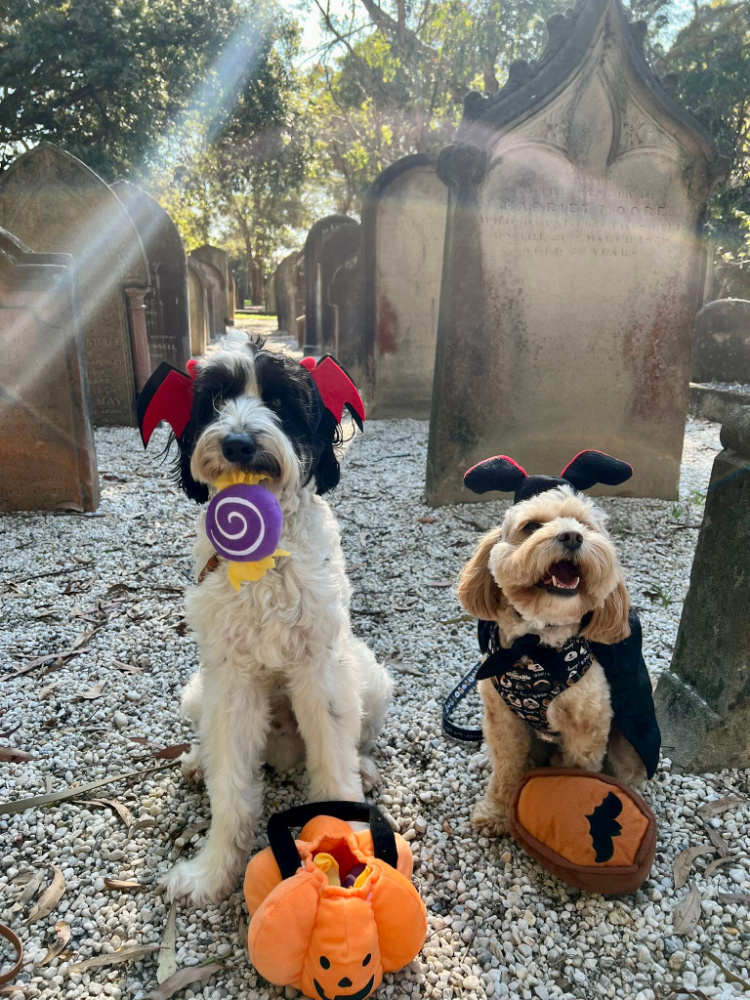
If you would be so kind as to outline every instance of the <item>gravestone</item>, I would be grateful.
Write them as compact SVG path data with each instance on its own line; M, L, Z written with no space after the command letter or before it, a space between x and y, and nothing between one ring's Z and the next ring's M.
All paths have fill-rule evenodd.
M98 505L100 496L85 359L84 337L78 319L72 272L73 258L62 254L36 254L5 231L0 229L0 349L4 361L0 370L0 467L0 507L1 511L69 509L92 512Z
M228 323L232 324L234 317L234 298L230 283L227 253L219 248L206 244L190 252L190 257L202 265L204 278L209 284L209 309L212 336L223 334Z
M209 334L211 339L218 336L223 336L226 331L227 317L227 274L218 268L207 259L196 255L196 251L192 251L188 258L199 275L204 286L206 294L206 309Z
M152 288L146 298L146 313L151 364L155 369L163 360L182 370L191 353L187 285L187 259L179 232L167 213L155 199L131 182L122 179L110 185L124 206L138 231L149 265Z
M357 224L355 220L345 215L336 214L325 217L313 224L308 233L303 251L305 296L304 301L305 329L305 342L300 344L306 355L325 353L324 344L330 343L333 320L332 310L323 287L323 279L319 264L321 251L326 237L338 227Z
M367 195L363 207L365 302L365 334L368 363L368 390L371 418L400 417L429 418L432 395L446 217L447 189L437 176L434 162L423 154L404 157L390 166L377 178Z
M237 305L236 300L236 288L233 276L229 270L228 272L228 288L227 297L228 309L227 316L231 324L233 324L235 317L235 313Z
M328 286L328 300L333 308L334 324L334 333L331 351L347 371L361 391L365 392L366 358L364 332L363 273L362 235L361 226L344 226L334 231L326 240L323 250L331 276Z
M710 302L701 309L696 318L692 373L694 382L718 382L750 384L750 301L739 299L724 299Z
M724 168L710 139L653 78L643 56L644 24L629 24L618 0L585 0L575 11L549 18L549 45L537 64L514 63L507 85L492 97L469 94L455 143L442 151L437 168L450 190L426 487L428 502L435 504L483 500L462 487L463 471L477 461L497 453L509 454L531 473L557 474L581 448L599 448L633 464L634 474L626 489L629 495L676 498L687 405L692 328L700 300L704 268L702 248L696 235L711 187Z
M264 304L265 312L270 315L277 315L277 309L275 293L275 271L274 274L268 274L265 279L264 286Z
M151 373L144 300L149 286L148 266L139 236L125 208L109 186L77 158L46 142L17 158L0 177L0 223L36 252L63 252L74 256L74 275L84 335L94 425L135 425L134 398Z
M272 280L276 305L276 312L279 330L291 336L296 336L296 281L294 267L300 255L300 251L294 251L282 259L275 271Z
M738 408L721 428L722 451L714 460L704 514L670 670L661 675L654 695L665 753L678 767L695 771L716 771L726 768L747 768L750 764L750 629L747 624L750 602L750 406Z
M318 290L323 302L315 304L320 310L320 315L324 317L321 327L322 341L319 347L320 354L331 353L337 355L337 310L330 296L330 287L334 275L346 258L358 255L361 243L361 227L358 223L336 226L323 240L318 257L318 271L319 275Z
M191 355L200 356L205 353L211 338L208 314L208 293L198 264L188 258L188 290L190 341Z
M293 266L292 271L295 283L294 304L297 339L299 348L304 349L306 341L306 278L305 255L303 250L299 255Z

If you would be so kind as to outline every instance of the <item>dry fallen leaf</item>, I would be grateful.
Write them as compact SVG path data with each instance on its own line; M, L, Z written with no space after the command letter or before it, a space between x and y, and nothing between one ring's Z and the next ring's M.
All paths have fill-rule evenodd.
M38 964L39 967L47 964L62 953L70 941L71 933L70 925L65 921L60 920L56 923L54 927L56 938L55 942L49 946L47 953Z
M386 664L398 672L417 676L421 675L421 671L417 668L411 665L407 664L400 660L394 659L392 660L387 660Z
M733 863L737 864L737 859L734 857L720 857L709 864L706 868L703 874L704 878L710 878L718 868L726 864Z
M424 586L439 588L447 588L453 585L453 580L442 580L440 581L429 581L425 582Z
M697 857L706 854L712 854L716 853L716 848L710 845L705 844L699 846L686 848L679 854L675 860L674 869L674 885L675 889L682 888L687 882L693 863Z
M24 884L25 886L14 903L10 910L11 914L15 913L22 909L37 893L45 877L45 871L43 868L40 872L34 872L24 873L14 880L14 884Z
M123 880L114 878L104 877L103 881L106 888L113 890L119 890L123 891L130 890L136 890L146 887L137 881L127 880Z
M438 518L434 517L418 517L418 523L424 524L428 524L437 523Z
M715 829L709 828L706 831L709 838L716 849L720 857L728 857L730 853L729 845L726 842Z
M156 758L168 760L175 760L191 749L191 743L182 743L176 745L168 746L155 751L153 755Z
M718 900L723 903L729 903L746 904L750 903L750 894L740 893L718 893Z
M734 973L725 966L716 955L709 951L703 953L715 964L716 964L724 975L727 982L736 983L742 985L746 991L750 991L750 983Z
M145 995L141 1000L170 1000L180 990L193 984L205 982L217 972L227 969L227 966L217 963L211 963L206 965L186 968L179 971L166 980L156 989Z
M176 904L172 902L159 949L159 958L156 976L158 984L162 984L177 972L176 951Z
M697 889L694 884L689 892L681 902L675 908L673 917L674 927L674 933L678 935L686 935L692 932L699 920L701 911L701 900Z
M187 845L193 836L204 831L210 827L210 821L203 821L193 826L187 828L176 837L174 844L172 855L173 860L178 857L185 845Z
M16 726L9 730L0 733L0 738L7 738L17 731L21 727L22 723L19 722Z
M136 946L121 949L113 953L100 955L76 964L68 966L68 975L81 973L90 968L118 964L125 962L138 960L158 950L157 944L147 946Z
M33 755L21 749L10 747L0 747L0 761L15 763L26 762L34 759Z
M53 879L50 885L40 897L36 905L30 914L27 923L30 924L44 917L48 916L60 900L65 890L66 885L64 877L61 870L55 866L50 866L53 870Z
M735 808L742 805L746 804L747 800L734 796L727 796L704 804L697 810L700 817L705 820L713 817L731 808Z
M117 813L122 820L126 827L130 827L134 822L134 817L128 808L121 803L114 800L100 799L94 799L92 800L81 800L81 804L91 805L97 807L105 806L110 808Z
M106 678L99 681L87 691L81 694L81 698L89 700L97 699L103 695L104 688L108 682Z
M140 819L131 825L128 831L125 843L127 844L136 833L148 827L158 826L158 822L154 818L145 817Z

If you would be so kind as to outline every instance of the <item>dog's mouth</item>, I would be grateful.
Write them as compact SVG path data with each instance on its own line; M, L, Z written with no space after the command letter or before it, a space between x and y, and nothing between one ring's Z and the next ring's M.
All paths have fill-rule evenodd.
M579 567L566 560L562 560L554 563L550 566L544 576L536 583L536 587L543 589L551 593L566 596L572 596L578 593L581 579Z

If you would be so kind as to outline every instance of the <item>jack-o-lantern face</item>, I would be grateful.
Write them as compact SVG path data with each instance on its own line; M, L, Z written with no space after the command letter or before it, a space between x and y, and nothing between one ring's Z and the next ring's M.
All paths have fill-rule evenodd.
M372 991L375 984L375 974L370 974L369 978L360 989L351 992L351 988L355 985L347 974L343 976L336 985L337 992L332 995L326 992L317 978L313 977L313 982L317 993L321 1000L364 1000ZM331 969L331 960L326 956L321 954L319 961L321 968L326 971ZM366 968L372 964L372 954L368 953L361 962L361 966ZM336 966L336 976L341 970L341 966ZM367 976L367 971L362 974Z
M304 991L316 1000L364 1000L382 980L383 972L377 926L373 919L370 903L364 898L345 898L333 896L321 899L309 952L306 957L302 980Z

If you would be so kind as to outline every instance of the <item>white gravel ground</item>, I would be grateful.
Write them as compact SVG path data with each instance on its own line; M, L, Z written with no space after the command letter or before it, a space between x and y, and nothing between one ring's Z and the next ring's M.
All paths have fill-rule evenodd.
M722 901L720 893L750 893L750 806L743 804L708 821L723 835L734 860L704 879L708 855L698 859L686 888L674 890L673 865L679 851L708 841L697 807L729 793L748 794L745 771L698 777L673 775L666 760L646 792L661 827L652 876L635 896L613 900L566 889L508 839L479 839L469 825L469 813L488 776L483 749L456 744L440 734L440 700L477 656L471 623L444 624L461 613L450 585L482 531L500 519L501 502L430 510L421 498L428 425L418 421L373 422L348 451L341 488L333 494L354 587L353 627L392 668L398 689L380 746L381 800L397 827L413 842L417 880L429 914L429 937L419 958L401 973L387 977L380 995L403 997L635 998L657 1000L669 996L736 997L750 980L750 916L747 905ZM104 497L98 513L88 516L22 514L1 519L3 656L0 662L0 732L0 744L32 752L33 760L0 764L4 802L153 765L153 749L134 740L136 736L161 746L183 743L191 734L178 715L179 691L196 665L196 647L180 623L195 507L177 492L157 454L167 435L161 430L145 455L134 430L108 429L96 434ZM183 844L180 834L209 818L207 797L171 767L136 780L121 781L91 793L127 806L129 814L75 800L0 818L0 920L17 928L27 950L19 985L25 998L137 997L155 988L159 952L129 963L72 972L74 964L127 947L160 945L169 909L152 884ZM655 675L670 662L702 509L700 501L718 445L718 425L691 420L687 431L680 502L605 500L628 572L633 599L643 618L647 659ZM215 959L226 966L205 984L178 996L272 998L286 993L261 981L249 963L244 936L246 913L240 887L230 900L205 910L176 907L176 968ZM51 865L61 869L66 891L48 916L27 924L33 899L11 913L27 873ZM266 814L306 797L302 770L267 782ZM694 885L701 897L699 923L683 936L675 933L675 908ZM69 953L40 966L61 919L71 926ZM144 888L124 891L105 887L105 876L140 881ZM76 648L76 655L55 659L14 676L36 658ZM184 852L194 852L202 833L190 835ZM478 717L477 700L464 717Z

